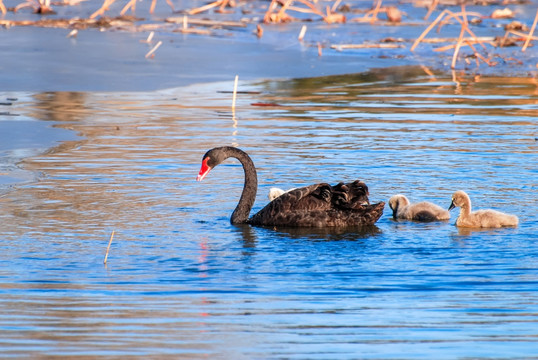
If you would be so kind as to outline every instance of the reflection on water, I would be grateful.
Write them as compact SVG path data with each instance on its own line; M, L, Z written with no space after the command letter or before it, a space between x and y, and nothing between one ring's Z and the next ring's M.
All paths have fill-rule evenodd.
M281 228L275 229L275 236L281 236L285 239L303 239L315 241L320 240L327 241L350 240L352 241L360 239L370 239L375 235L381 234L381 231L378 226L372 225L374 226L365 226L358 228L331 228L319 229L297 228Z
M234 115L230 106L233 81L146 93L61 93L19 94L9 111L30 119L54 121L54 125L81 135L81 140L67 141L41 155L25 160L20 166L37 174L39 181L21 185L0 196L0 242L3 266L0 270L0 345L5 356L51 357L214 358L481 358L534 356L538 321L536 219L538 174L537 87L533 79L426 77L420 68L399 68L345 76L241 84ZM213 146L235 144L250 153L258 169L259 191L253 212L265 205L270 187L292 188L322 181L333 183L359 178L369 185L371 202L384 201L396 193L405 193L411 201L428 200L448 208L453 190L464 189L472 196L474 208L495 208L519 215L521 224L517 229L465 230L454 228L455 212L451 221L425 224L392 220L389 207L376 226L357 230L272 229L229 225L229 218L241 191L243 176L239 163L231 160L218 167L203 183L194 182L202 155ZM103 259L111 230L116 232L106 267Z

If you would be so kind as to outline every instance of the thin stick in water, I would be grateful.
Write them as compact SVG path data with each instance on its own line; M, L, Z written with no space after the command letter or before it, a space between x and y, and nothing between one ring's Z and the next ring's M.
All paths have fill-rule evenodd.
M152 40L154 35L154 31L151 31L146 41L147 43L151 43Z
M154 52L161 46L162 42L163 41L159 41L145 56L145 58L148 58L153 55Z
M76 37L78 33L78 30L77 29L73 29L66 37L68 38L72 37Z
M341 2L341 0L336 0L332 7L331 8L331 12L335 12L336 11L338 7Z
M133 13L135 12L136 4L136 0L130 0L124 7L121 11L120 14L120 16L122 16L128 11L129 7Z
M140 40L140 42L144 43L151 44L154 34L154 31L151 31L148 36L146 40Z
M235 111L236 98L238 82L238 75L236 75L234 83L233 95L232 100L232 111Z
M535 29L538 21L538 9L535 18L533 24L531 27L531 29L522 48L522 52L525 52L531 40Z
M104 12L108 10L110 5L116 1L114 0L104 0L104 2L100 9L99 9L96 11L91 15L90 14L90 19L93 19L97 17L97 16L101 16L105 13Z
M462 16L463 20L461 23L461 28L460 33L457 44L456 45L451 65L451 69L455 69L455 68L457 57L459 53L460 48L463 42L463 38L467 25L467 18L465 12L465 5L463 4L461 5L462 9Z
M305 35L307 28L307 26L305 25L303 25L299 34L298 39L300 41L302 41Z
M104 264L108 263L107 262L107 260L110 248L114 235L115 231L113 230L111 234L111 235L107 248L104 260Z
M438 16L415 41L410 50L412 53L414 50L429 32L438 22L442 20L446 13L446 10L443 10Z

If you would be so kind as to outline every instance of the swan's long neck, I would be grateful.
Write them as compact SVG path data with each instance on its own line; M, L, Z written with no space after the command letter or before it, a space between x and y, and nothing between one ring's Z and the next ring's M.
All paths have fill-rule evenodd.
M249 156L241 150L234 148L229 148L228 152L229 156L238 159L241 163L243 167L245 176L244 179L244 185L240 200L231 217L231 223L234 224L246 223L248 221L249 215L255 201L257 190L257 173L254 164Z
M460 212L461 210L460 216L466 217L470 215L471 211L471 201L469 197L466 197L464 200L463 205L462 203Z
M399 196L397 199L393 213L393 217L395 218L404 211L402 210L409 205L409 203L408 199L402 196Z
M397 199L395 202L393 212L393 218L396 219L399 213L400 205L400 199Z

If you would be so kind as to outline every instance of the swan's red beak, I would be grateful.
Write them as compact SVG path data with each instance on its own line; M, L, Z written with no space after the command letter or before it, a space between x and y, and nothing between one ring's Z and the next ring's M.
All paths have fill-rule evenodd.
M198 181L202 181L209 172L210 172L211 168L208 164L209 158L208 156L207 158L203 159L201 168L198 175L196 180Z

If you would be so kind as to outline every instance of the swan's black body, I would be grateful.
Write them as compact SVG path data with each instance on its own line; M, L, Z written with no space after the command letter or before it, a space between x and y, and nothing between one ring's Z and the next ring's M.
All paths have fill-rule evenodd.
M316 184L293 190L282 195L269 203L249 219L249 215L255 200L257 189L257 174L253 163L249 156L241 150L233 147L220 147L209 150L202 159L202 166L197 180L202 180L209 172L213 168L229 157L233 157L241 161L245 174L245 182L242 194L239 202L231 217L231 224L237 224L246 223L254 225L271 226L302 227L342 227L372 225L380 218L383 212L384 202L370 205L368 199L368 189L366 185L358 180L347 184L342 183L332 186L326 183Z

